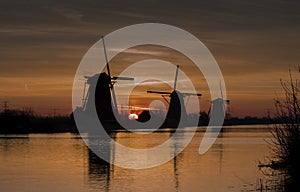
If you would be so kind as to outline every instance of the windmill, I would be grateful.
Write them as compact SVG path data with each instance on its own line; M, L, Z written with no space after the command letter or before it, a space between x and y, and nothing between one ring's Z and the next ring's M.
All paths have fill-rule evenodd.
M221 83L221 80L220 82L220 89L221 97L213 100L212 99L210 107L208 111L208 114L210 117L213 112L214 114L214 111L219 110L223 111L226 118L227 112L229 112L229 108L228 105L230 104L230 100L226 99L224 99L223 94Z
M193 93L181 93L181 92L177 90L177 83L178 75L179 65L177 65L175 76L174 84L172 92L158 91L154 91L148 90L147 93L161 94L164 99L166 100L169 105L169 108L166 117L166 119L163 126L168 126L177 127L181 118L186 118L187 116L186 107L184 104L184 97L186 96L190 97L191 96L200 96L203 94ZM170 101L167 100L165 96L169 94L170 100Z
M96 106L97 113L100 120L105 121L115 121L116 119L113 115L117 113L118 109L117 101L114 89L114 84L119 80L134 80L134 78L128 77L123 77L111 76L111 72L107 56L104 38L102 36L102 40L105 60L107 73L103 72L99 74L95 74L94 76L84 76L86 80L84 87L83 109L85 112L89 112L92 107ZM95 93L95 100L91 99L91 93ZM86 92L86 87L87 83L89 86Z
M230 102L230 100L226 99L224 99L223 94L221 83L221 80L220 82L220 86L221 98L223 102L225 115L225 117L226 119L229 114L230 112L230 106L229 108Z

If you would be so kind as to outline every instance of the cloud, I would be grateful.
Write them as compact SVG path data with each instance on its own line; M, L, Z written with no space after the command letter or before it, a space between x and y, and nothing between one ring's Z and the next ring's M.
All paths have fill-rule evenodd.
M131 48L132 49L128 49L124 51L123 51L120 49L109 49L109 51L117 52L118 53L122 51L123 53L136 54L140 54L152 56L161 56L166 54L166 53L158 51L148 50L143 50Z

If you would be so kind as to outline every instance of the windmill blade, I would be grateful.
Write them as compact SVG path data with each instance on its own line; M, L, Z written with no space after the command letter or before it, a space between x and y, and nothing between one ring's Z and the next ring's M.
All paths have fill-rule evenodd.
M115 76L110 79L115 80L134 80L134 78L130 77L115 77Z
M178 75L179 65L177 65L176 71L174 85L174 89L173 87L174 91L176 91L177 81Z
M102 40L104 52L105 59L107 71L108 75L110 79L110 85L112 96L114 107L116 110L117 108L117 104L115 92L113 86L112 78L111 77L109 64L107 56L105 44L104 38L102 35Z
M86 99L86 87L87 83L85 80L83 91L82 101L82 105L83 107Z
M83 109L86 109L87 101L89 97L90 92L88 90L86 96L87 97L85 97L83 105Z
M181 93L185 96L202 96L202 94L196 93Z
M171 94L171 92L159 91L154 91L148 90L147 93L163 94ZM185 96L202 96L202 94L196 93L181 93Z
M221 97L223 100L223 93L222 88L221 79L219 82L220 88Z
M188 104L189 103L190 97L190 96L189 94L186 102L185 105L186 109Z
M106 49L105 44L104 38L102 35L102 40L104 52L105 59L107 71L108 73L108 75L111 79L110 69L108 61Z
M153 91L149 90L151 91L147 91L147 93L151 93L160 94L169 94L170 96L171 92L157 91Z
M170 102L166 97L165 95L161 95L162 97L166 102L166 103L170 104Z
M211 105L210 103L209 109L207 114L210 116L211 110Z

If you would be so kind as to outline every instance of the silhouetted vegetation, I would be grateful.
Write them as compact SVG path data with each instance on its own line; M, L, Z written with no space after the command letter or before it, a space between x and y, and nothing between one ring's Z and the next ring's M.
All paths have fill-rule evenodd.
M5 109L0 114L0 134L17 134L40 133L50 133L69 132L73 132L73 133L77 132L76 126L69 116L39 116L35 115L32 109L15 110Z
M224 121L223 125L228 125L226 126L235 125L255 125L270 124L271 122L270 117L253 117L247 116L243 118L235 117L225 118ZM199 126L207 126L209 122L209 116L206 112L202 111L201 113L200 111L199 122Z
M31 109L27 110L14 110L4 109L3 112L0 113L0 119L1 125L0 133L12 133L16 132L21 133L26 133L29 131L30 123L34 117L33 112Z
M258 165L261 167L265 167L272 170L265 170L265 173L269 175L272 180L278 180L282 191L300 191L299 183L300 167L299 169L300 159L300 134L300 108L299 103L300 85L298 81L293 79L290 71L290 79L288 82L284 81L280 81L284 92L284 99L275 99L275 103L276 111L275 118L273 118L273 122L272 133L273 137L272 142L272 155L269 163L265 165Z
M27 109L17 110L6 109L0 112L0 134L16 134L39 133L56 133L65 132L78 133L74 120L71 116L53 116L55 115L47 116L43 116L35 115L32 109L28 108ZM247 117L243 118L234 117L230 118L226 118L223 125L247 125L262 124L266 124L270 123L270 119L266 117L259 118L257 117ZM187 115L188 117L193 119L199 117L199 126L207 126L209 121L209 115L205 112L201 112L200 115L194 114ZM155 113L155 117L160 119L164 119L166 115L159 113ZM123 115L123 118L127 118L127 115Z

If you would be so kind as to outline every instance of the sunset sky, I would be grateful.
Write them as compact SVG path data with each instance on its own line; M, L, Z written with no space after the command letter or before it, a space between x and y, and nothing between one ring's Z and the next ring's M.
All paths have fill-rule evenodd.
M264 116L268 110L273 108L273 98L280 93L280 78L288 79L288 72L289 68L296 71L300 58L300 2L295 0L259 0L249 1L233 0L191 1L133 0L129 1L121 0L107 0L89 1L78 0L68 1L8 0L1 0L0 6L0 101L8 101L11 108L31 107L39 114L49 114L53 109L57 109L57 113L66 114L71 113L72 103L72 85L76 70L83 56L87 51L100 37L120 28L133 24L154 22L167 24L176 26L190 32L202 41L208 48L214 56L222 71L227 89L227 96L231 101L231 111L233 116ZM203 110L207 110L209 102L205 97L200 99L200 104L204 106ZM142 106L142 101L134 104ZM207 92L200 88L199 92ZM294 76L300 76L296 72Z

